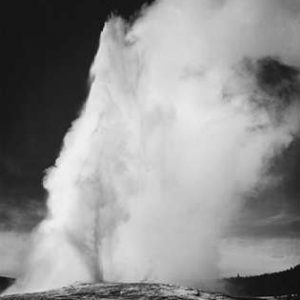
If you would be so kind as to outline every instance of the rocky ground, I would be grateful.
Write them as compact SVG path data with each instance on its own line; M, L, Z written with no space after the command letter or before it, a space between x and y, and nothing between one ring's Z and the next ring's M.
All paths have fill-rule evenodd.
M137 283L100 283L98 284L80 284L60 289L45 292L22 294L9 295L0 297L0 300L10 300L14 299L19 300L48 300L52 299L63 300L75 300L80 299L84 300L109 299L128 299L132 300L139 299L144 300L149 299L154 300L158 299L171 300L221 300L234 299L223 295L204 292L200 290L165 284Z

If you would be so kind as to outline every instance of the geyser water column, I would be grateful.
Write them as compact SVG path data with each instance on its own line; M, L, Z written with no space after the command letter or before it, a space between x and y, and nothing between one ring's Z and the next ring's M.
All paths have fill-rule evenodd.
M72 127L65 137L63 148L54 167L49 170L43 184L49 192L48 205L48 218L42 222L34 236L33 251L25 270L25 276L20 282L22 289L30 290L43 289L70 284L76 281L101 281L103 277L101 254L104 240L108 243L113 236L117 225L121 224L127 217L128 211L127 207L129 199L136 196L138 189L138 169L140 157L139 124L140 116L137 112L138 108L135 97L135 78L129 74L136 74L138 65L132 53L126 49L125 32L125 26L121 20L114 20L106 25L101 36L101 44L92 69L91 88L89 96L78 120L73 123Z
M34 234L32 251L22 277L13 288L24 291L47 289L80 281L135 281L146 280L190 284L218 277L219 241L233 213L237 213L245 195L267 183L267 163L294 139L299 130L298 75L296 68L292 78L286 79L295 86L285 97L267 91L260 77L262 61L257 58L275 55L286 64L296 64L300 50L293 39L300 30L295 16L277 1L230 1L170 0L158 2L144 11L131 27L118 18L112 18L106 25L101 35L100 46L91 70L91 84L89 96L80 115L66 135L63 148L53 168L48 171L44 184L49 193L48 204L49 215L40 225Z

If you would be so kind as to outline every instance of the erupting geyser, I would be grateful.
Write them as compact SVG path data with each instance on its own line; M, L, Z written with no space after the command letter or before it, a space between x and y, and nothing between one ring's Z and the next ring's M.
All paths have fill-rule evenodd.
M44 184L49 193L48 216L34 233L33 248L22 276L11 290L28 291L47 289L70 284L76 281L137 281L144 280L191 284L218 277L218 253L219 241L233 214L237 213L245 195L269 183L268 162L289 145L299 131L299 80L297 68L300 61L299 33L300 25L298 1L260 0L245 1L237 0L166 0L159 1L144 11L131 27L119 18L109 19L102 32L99 49L92 67L90 93L80 115L66 135L63 148L53 168L48 171ZM268 77L268 73L280 72L284 68L283 77Z

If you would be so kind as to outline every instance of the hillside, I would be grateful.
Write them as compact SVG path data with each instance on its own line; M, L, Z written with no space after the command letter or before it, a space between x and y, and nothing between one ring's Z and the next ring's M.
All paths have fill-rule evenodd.
M276 296L283 295L291 295L295 294L300 295L300 265L299 265L284 271L273 273L254 276L241 277L241 276L229 278L224 280L225 286L225 292L231 295L240 296L267 296L272 295Z
M83 299L87 300L106 299L132 299L130 300L141 299L145 300L147 299L156 300L160 299L169 300L220 300L218 299L228 300L233 299L219 294L203 292L197 289L186 288L165 284L141 283L100 283L98 284L77 284L70 287L44 292L15 295L11 295L0 297L1 300L41 300L39 299L48 300L61 299L75 300Z
M88 300L105 299L142 299L189 300L191 299L196 300L221 300L240 299L244 300L249 299L266 299L270 300L274 299L291 300L300 299L300 287L299 283L300 275L300 264L285 271L255 276L240 277L241 276L224 279L222 283L223 288L220 289L223 293L230 296L226 296L220 293L213 293L205 292L201 290L181 287L165 284L143 283L109 283L87 284L75 284L69 287L44 292L2 296L0 300L33 300L44 299L42 300L67 299L73 300L82 299ZM0 289L2 291L14 281L12 278L0 277ZM271 297L263 298L267 296Z

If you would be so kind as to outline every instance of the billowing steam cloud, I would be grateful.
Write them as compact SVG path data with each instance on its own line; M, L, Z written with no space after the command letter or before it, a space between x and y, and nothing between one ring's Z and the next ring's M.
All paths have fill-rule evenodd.
M48 205L49 217L42 222L34 236L34 247L23 276L14 288L25 290L47 289L80 281L137 281L144 280L194 284L218 276L218 251L219 241L230 222L232 215L237 212L245 196L271 182L268 170L270 160L288 146L299 131L299 88L297 67L300 62L300 34L299 1L263 0L242 1L238 0L161 0L145 10L131 27L117 17L108 21L101 35L100 46L91 70L91 84L90 93L82 112L65 137L62 151L54 167L48 171L44 184L49 193Z

